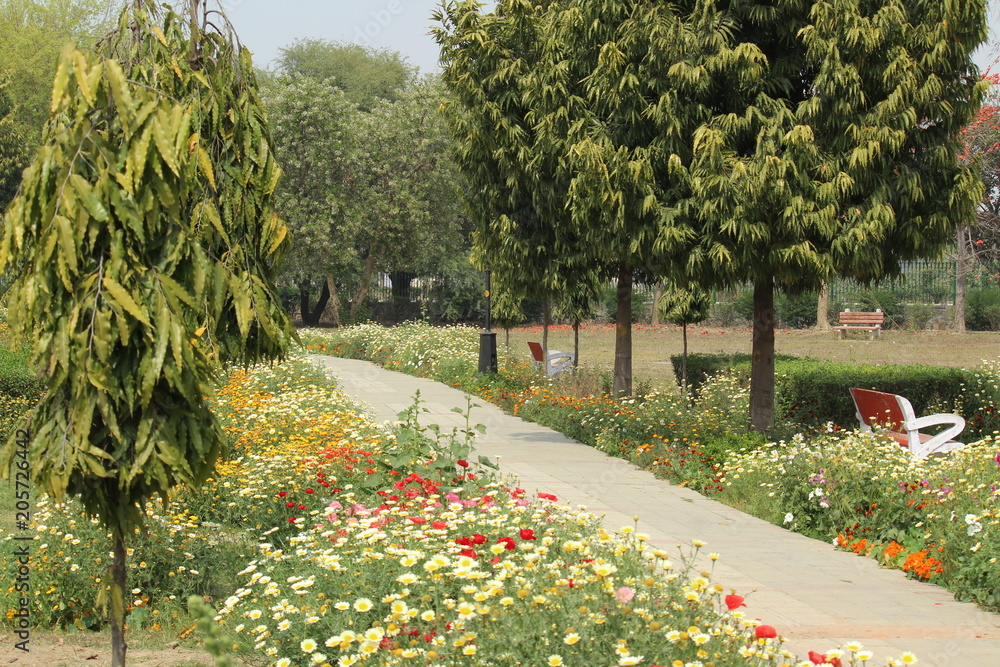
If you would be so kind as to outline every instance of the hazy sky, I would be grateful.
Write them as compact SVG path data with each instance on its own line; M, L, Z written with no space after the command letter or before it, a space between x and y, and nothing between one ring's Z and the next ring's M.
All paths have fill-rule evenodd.
M439 48L428 33L433 23L431 16L438 4L438 0L280 0L220 0L241 40L253 53L256 66L265 66L277 56L279 49L300 38L319 38L333 41L352 42L376 48L398 51L423 73L436 71Z
M353 42L376 48L398 51L423 73L437 70L438 48L428 32L432 23L431 14L440 3L436 0L220 0L242 41L253 53L257 66L267 66L278 54L278 50L299 38L320 38L333 41ZM1000 23L997 19L999 0L991 0L991 42L1000 41ZM982 69L993 61L989 54L995 50L982 48L975 59ZM490 8L496 3L488 2Z

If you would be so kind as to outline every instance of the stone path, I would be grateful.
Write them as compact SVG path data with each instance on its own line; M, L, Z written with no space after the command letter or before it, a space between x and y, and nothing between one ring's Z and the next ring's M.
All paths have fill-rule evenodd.
M638 530L651 535L651 543L668 550L696 538L708 543L704 551L722 554L715 568L715 580L748 596L746 613L776 627L791 650L804 657L809 650L823 651L853 639L875 652L874 666L909 649L919 657L919 664L940 667L1000 667L1000 616L979 610L973 604L956 602L948 591L937 586L906 579L902 571L879 568L874 560L834 549L831 545L799 535L657 478L651 474L551 430L505 414L498 408L478 399L471 420L488 428L476 443L477 452L493 458L499 455L502 472L516 475L522 488L556 494L562 502L602 515L609 531L633 524L633 516L639 516ZM466 394L439 383L386 370L364 361L315 356L311 360L329 370L344 391L369 408L377 422L396 421L396 415L410 405L417 390L428 411L420 420L447 428L464 426L464 418L451 409L466 406Z

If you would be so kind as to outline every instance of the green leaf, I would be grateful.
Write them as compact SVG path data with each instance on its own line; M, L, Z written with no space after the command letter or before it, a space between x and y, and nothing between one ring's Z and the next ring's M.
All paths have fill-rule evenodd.
M146 310L135 301L126 289L114 280L106 276L102 280L102 284L111 300L120 307L137 320L145 325L149 326L150 324Z

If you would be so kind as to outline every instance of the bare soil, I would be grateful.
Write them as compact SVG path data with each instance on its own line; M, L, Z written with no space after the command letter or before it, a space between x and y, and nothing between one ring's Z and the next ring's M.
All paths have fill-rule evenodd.
M974 368L986 360L1000 360L1000 332L972 332L961 334L949 331L919 331L885 330L873 341L867 332L850 333L845 341L834 331L781 329L776 332L776 353L841 362L865 364L920 364ZM682 354L682 330L679 326L638 324L633 328L633 375L638 380L675 384L670 355ZM751 353L753 332L748 328L727 328L693 325L688 327L688 347L690 353ZM609 372L613 366L615 339L614 325L583 325L580 334L580 364ZM510 333L510 344L514 353L528 355L527 340L540 341L543 333L540 326L514 328ZM549 348L565 351L573 351L573 334L570 325L550 326ZM499 330L497 338L499 347L505 344L506 332Z
M10 632L0 632L0 665L12 665L16 667L105 667L111 664L110 637L108 633L60 633L32 630L27 652L17 649L14 644L20 640ZM214 658L190 642L181 643L160 632L163 637L152 638L139 635L135 638L126 638L131 643L126 656L128 666L159 667L209 667L214 664Z

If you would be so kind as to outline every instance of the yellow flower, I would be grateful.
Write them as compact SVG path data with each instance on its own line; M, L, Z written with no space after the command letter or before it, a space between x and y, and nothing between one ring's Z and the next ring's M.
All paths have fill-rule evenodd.
M580 634L573 632L575 633L569 633L565 636L563 640L565 644L570 645L574 645L580 641Z
M373 604L371 600L367 598L360 598L354 602L353 606L356 611L362 613L369 611L373 608Z
M900 655L899 659L902 664L907 665L914 664L918 662L917 657L913 653L909 652L905 652Z
M318 645L316 641L310 638L300 641L300 646L301 650L305 653L311 653L317 649Z
M564 663L562 657L556 654L552 654L548 658L547 664L551 667L561 667Z

